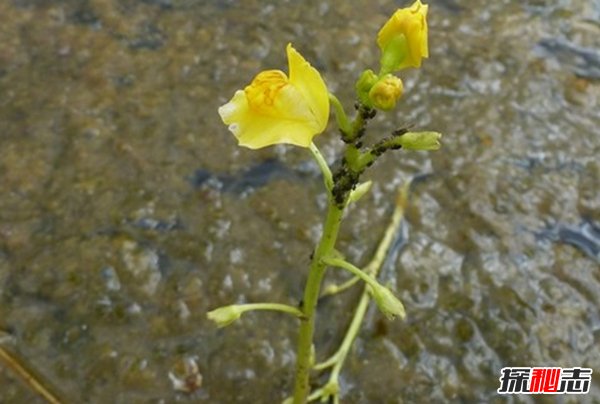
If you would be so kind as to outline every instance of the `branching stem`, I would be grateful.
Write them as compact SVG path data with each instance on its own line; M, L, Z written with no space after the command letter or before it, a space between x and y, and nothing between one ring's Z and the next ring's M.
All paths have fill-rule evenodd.
M357 336L367 310L370 298L366 287L365 287L355 311L354 315L341 344L337 351L329 358L323 362L319 363L314 366L314 370L322 370L331 367L332 369L326 386L339 385L339 375L344 363L353 343ZM394 211L389 224L383 236L373 257L367 266L362 271L373 276L377 276L393 241L400 227L403 218L408 196L410 182L408 182L398 194ZM333 402L339 402L339 392L332 393L327 389L322 388L315 391L310 398L313 400L333 398ZM353 277L351 281L358 279L358 277Z

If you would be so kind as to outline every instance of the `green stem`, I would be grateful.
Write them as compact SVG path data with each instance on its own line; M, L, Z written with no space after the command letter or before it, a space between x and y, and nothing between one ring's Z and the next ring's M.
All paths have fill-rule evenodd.
M339 348L330 358L323 362L315 365L313 369L320 370L325 369L329 367L333 367L327 384L337 384L342 367L355 339L359 333L368 305L370 298L366 286L363 291L350 325ZM381 239L377 249L371 260L364 269L363 271L376 277L382 265L393 241L393 240L399 229L402 221L407 203L410 182L407 183L398 194L393 215L383 237ZM322 393L313 399L316 399L323 397L327 393L320 388L317 392ZM335 394L334 401L339 400L339 396ZM357 276L351 280L359 279Z
M313 366L314 371L315 370L323 370L330 367L334 366L338 361L339 360L340 350L338 349L335 354L331 356L326 360L323 362L318 363Z
M330 381L334 381L337 382L342 367L355 339L357 336L363 321L370 299L367 290L365 289L358 304L353 318L342 343L339 348L336 354L336 362L332 370L330 377Z
M407 181L400 191L398 193L395 203L395 208L389 224L371 261L365 269L366 272L376 276L379 271L388 252L394 238L398 232L403 219L405 210L408 203L408 195L411 184L411 181Z
M341 293L345 291L355 285L360 279L361 278L356 277L352 277L352 278L345 282L339 285L335 284L328 285L324 290L324 291L321 297L323 297Z
M298 342L294 392L293 401L294 404L305 404L309 393L309 372L311 368L311 350L314 330L315 314L321 284L326 268L323 258L331 253L334 247L336 242L342 216L343 210L337 207L333 200L330 198L326 221L321 239L313 256L305 289L303 299L302 310L304 317L301 322Z
M330 102L334 109L338 126L341 131L346 135L351 135L352 131L352 127L350 123L346 113L341 103L337 97L333 94L329 92L329 98Z
M274 303L250 303L248 304L243 304L237 305L241 310L243 312L260 310L277 311L286 313L291 314L302 319L304 316L303 312L297 308L289 305Z
M345 157L346 162L352 171L359 173L364 169L365 165L361 165L361 157L362 155L359 149L353 144L349 144L346 149L344 157Z
M350 272L362 280L366 283L374 288L377 288L381 286L375 278L363 271L359 268L352 264L342 259L338 258L334 258L325 256L323 258L323 262L328 265L341 268L346 270Z
M363 268L363 272L376 277L379 270L395 236L400 226L404 214L404 210L407 203L407 198L410 182L407 183L398 194L396 201L396 206L387 228L379 244L377 249L370 262ZM356 276L339 285L333 284L326 287L321 297L340 293L355 285L361 279Z
M354 139L365 126L366 122L365 118L364 117L360 110L359 110L355 118L352 123L352 129L351 135L352 133L352 139Z
M333 185L333 179L331 171L327 163L322 154L314 143L311 142L310 146L310 150L322 173L324 179L325 185L328 191L331 192Z

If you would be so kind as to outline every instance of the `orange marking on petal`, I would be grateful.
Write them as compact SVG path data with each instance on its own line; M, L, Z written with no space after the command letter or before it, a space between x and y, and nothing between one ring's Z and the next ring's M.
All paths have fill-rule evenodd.
M266 112L273 108L277 96L281 90L289 84L289 80L285 73L278 70L268 70L260 73L256 76L250 85L245 88L246 95L250 108L256 111L262 112Z

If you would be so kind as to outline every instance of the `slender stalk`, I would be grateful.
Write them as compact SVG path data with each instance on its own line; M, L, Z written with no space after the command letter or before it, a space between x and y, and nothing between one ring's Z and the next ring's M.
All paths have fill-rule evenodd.
M353 128L341 103L337 97L333 94L329 92L329 98L330 102L334 109L338 126L343 133L348 136L352 135Z
M278 311L291 314L302 319L304 315L302 311L295 307L283 304L273 303L250 303L248 304L238 305L242 312L258 310Z
M408 203L408 195L411 183L411 181L407 181L406 183L398 193L395 204L395 208L389 223L374 255L369 263L365 268L364 271L376 277L389 250L393 240L397 233L404 217L405 210Z
M338 258L332 258L327 256L323 258L323 262L328 265L341 268L346 270L350 272L362 280L369 285L374 288L380 287L380 285L374 277L364 272L359 268L352 264L342 259Z
M369 302L370 298L366 289L366 287L361 296L361 298L356 308L355 313L343 341L336 354L336 361L333 367L330 377L330 381L334 381L337 382L342 367L355 339L357 336L363 321Z
M313 256L305 289L303 301L302 310L304 317L301 321L298 343L294 393L293 400L293 404L305 404L309 393L309 373L312 366L311 361L311 351L314 329L316 305L318 300L321 283L326 269L326 265L323 261L324 257L330 254L334 247L336 242L343 211L337 207L330 196L326 221L320 241Z
M355 138L363 128L365 128L366 121L362 113L359 111L356 116L352 123L352 138Z
M311 142L310 146L310 150L314 158L322 172L325 185L329 193L333 188L333 180L331 171L326 161L321 153L314 143Z
M321 297L329 296L343 292L350 288L361 280L356 276L341 284L331 284L326 287Z
M320 370L325 369L329 367L333 367L327 385L337 385L340 373L346 358L359 331L368 307L370 297L366 286L365 286L349 327L339 348L330 358L323 362L315 365L313 369ZM400 227L404 214L407 203L410 182L407 183L398 194L395 208L391 219L374 255L363 271L376 277L391 246L392 242ZM319 389L312 396L313 400L321 398L328 398L328 393L323 389ZM339 399L338 394L334 394L334 402ZM358 277L354 277L351 281L359 279Z

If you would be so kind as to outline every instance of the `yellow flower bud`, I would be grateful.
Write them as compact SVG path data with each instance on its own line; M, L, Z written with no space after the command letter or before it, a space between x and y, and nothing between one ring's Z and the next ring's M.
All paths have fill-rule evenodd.
M219 108L219 113L223 121L238 140L241 146L256 149L276 144L285 143L309 148L314 136L325 131L329 116L329 94L321 75L288 43L287 50L289 69L289 77L281 70L269 70L260 72L244 90L238 90L230 101Z
M387 59L393 61L391 66L387 66L389 72L409 67L420 67L422 58L428 58L428 41L427 37L428 31L426 18L428 9L428 5L422 4L420 0L416 0L410 7L397 10L381 29L378 35L377 42L380 48L383 53L399 53L402 55L396 55ZM401 36L405 37L403 41L397 41ZM404 49L396 49L400 46Z
M398 99L403 95L403 84L400 78L397 77L390 74L387 74L374 85L369 92L369 98L373 107L383 110L390 110L394 108Z

